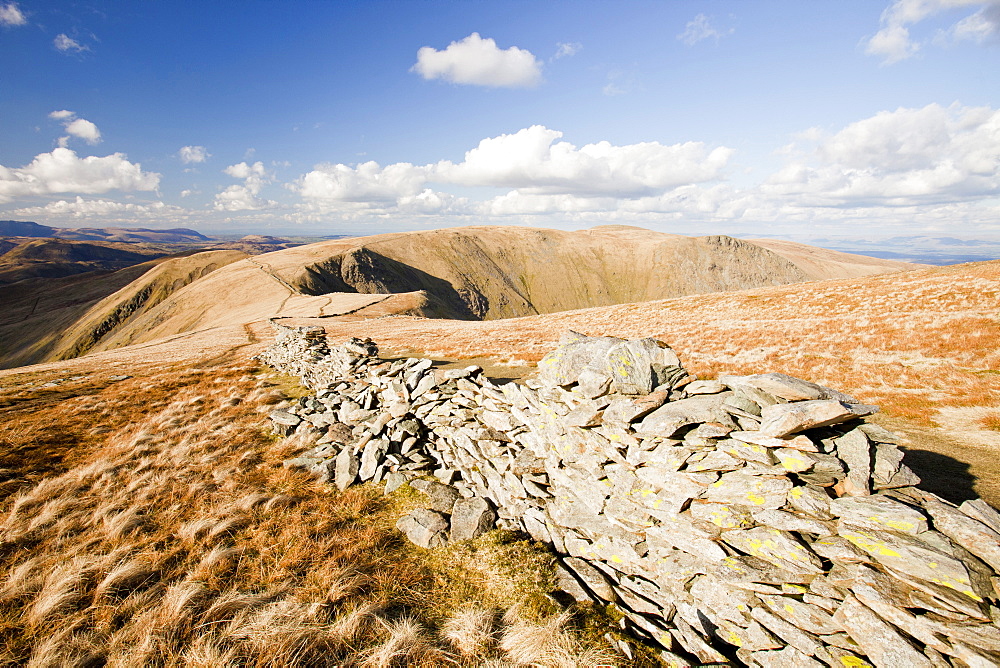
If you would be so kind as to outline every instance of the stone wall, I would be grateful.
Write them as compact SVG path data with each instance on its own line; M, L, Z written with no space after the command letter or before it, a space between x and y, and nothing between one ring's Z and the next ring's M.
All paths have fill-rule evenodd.
M271 412L276 431L316 437L315 447L286 465L304 467L343 489L358 482L384 482L389 490L408 483L427 494L429 506L400 520L399 528L425 548L475 536L495 525L522 530L554 549L560 588L577 598L616 604L630 633L657 647L667 665L718 662L770 667L847 666L1000 666L999 608L1000 514L980 499L955 505L917 487L919 480L905 465L894 435L863 419L877 410L829 388L776 373L697 380L686 372L671 349L654 339L625 340L568 333L558 348L542 360L537 378L497 386L477 367L442 370L426 359L380 360L372 342L355 339L330 349L320 329L277 326L279 335L262 359L279 370L299 376L315 393L290 409Z

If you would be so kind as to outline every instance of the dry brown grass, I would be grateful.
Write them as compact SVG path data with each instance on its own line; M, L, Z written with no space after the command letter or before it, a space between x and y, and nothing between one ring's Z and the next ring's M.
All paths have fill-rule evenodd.
M264 431L267 406L296 389L278 376L261 377L253 365L230 358L214 364L135 367L135 378L115 383L98 373L88 381L43 388L49 377L37 371L6 377L0 395L0 427L5 485L0 492L0 665L218 666L477 665L506 657L495 642L462 651L442 633L455 610L531 598L535 615L554 612L540 603L545 577L522 577L515 585L483 565L474 574L442 568L440 557L406 544L393 524L414 502L405 492L385 498L375 486L354 487L340 494L279 463L303 447L301 439L278 440ZM484 555L495 552L496 567L512 549L544 563L549 557L524 541L489 540L463 548ZM580 653L604 645L594 634L571 634Z
M985 428L996 431L1000 431L1000 413L991 413L981 418L980 422Z

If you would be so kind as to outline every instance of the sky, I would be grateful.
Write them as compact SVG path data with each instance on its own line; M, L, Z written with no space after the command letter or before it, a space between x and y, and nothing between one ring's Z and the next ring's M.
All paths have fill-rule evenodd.
M636 225L671 233L880 238L910 234L1000 240L1000 0L767 0L574 2L250 0L244 2L0 0L0 217L64 227L190 227L204 232L319 235L363 234L495 223L576 230L602 224Z

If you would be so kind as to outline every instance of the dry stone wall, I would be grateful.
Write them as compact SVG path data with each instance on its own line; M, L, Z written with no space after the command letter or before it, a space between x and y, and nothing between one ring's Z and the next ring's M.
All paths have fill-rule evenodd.
M652 339L626 340L568 333L557 349L542 359L538 376L523 383L495 384L477 367L441 370L429 359L380 360L373 342L354 339L330 349L320 328L279 327L277 339L261 359L278 369L299 376L315 394L270 415L278 433L313 435L315 447L286 465L303 467L342 489L359 482L383 481L388 491L407 483L427 494L428 506L401 519L398 527L424 548L471 538L497 525L525 531L558 554L556 576L562 590L581 600L594 599L618 606L631 633L658 648L667 666L715 662L766 667L855 666L999 666L1000 514L980 499L955 505L917 487L919 480L906 466L893 434L863 419L877 410L835 390L777 373L698 380L686 372L669 346Z

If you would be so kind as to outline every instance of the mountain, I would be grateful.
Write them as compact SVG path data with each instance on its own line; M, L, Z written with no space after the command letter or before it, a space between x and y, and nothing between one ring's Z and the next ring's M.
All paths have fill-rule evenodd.
M115 228L56 228L53 235L57 238L73 240L87 240L132 243L146 242L161 243L199 243L210 242L212 239L188 228L160 229L132 228Z
M79 242L48 238L43 238L16 245L0 256L0 286L29 278L53 278L88 272L115 270L167 255L169 251L141 247L134 244L119 244L99 242Z
M71 240L120 242L132 243L145 242L177 243L182 242L198 243L211 241L211 239L193 230L185 228L163 229L131 228L65 228L45 226L33 222L17 221L0 221L0 237L25 237L40 238L47 237Z
M212 271L201 277L186 271L182 287L166 293L148 283L157 274L151 273L95 304L37 360L69 357L85 351L108 349L230 323L255 321L274 316L307 316L341 312L344 304L369 309L377 301L386 313L404 312L423 316L471 320L492 320L591 307L799 282L830 277L846 278L881 271L897 271L910 265L811 249L797 244L781 244L778 253L756 244L723 236L694 238L653 232L639 228L615 226L576 232L512 227L470 227L326 241L254 256L197 254L196 258L211 258ZM136 307L135 294L156 294Z
M0 236L46 237L53 236L57 229L32 222L16 221L9 220L5 221L0 221Z

